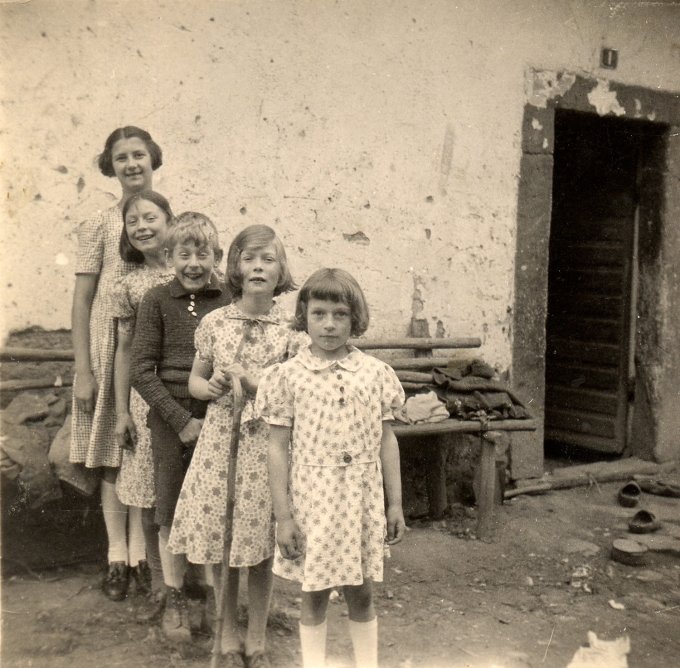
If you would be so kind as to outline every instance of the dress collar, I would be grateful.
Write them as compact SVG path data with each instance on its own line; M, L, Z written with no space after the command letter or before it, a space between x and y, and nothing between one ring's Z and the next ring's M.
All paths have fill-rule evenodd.
M329 360L320 358L312 353L310 345L300 350L294 359L307 369L313 371L320 371L328 369L335 366L340 367L348 371L353 372L358 371L361 365L361 359L362 353L354 346L347 344L349 352L345 357L337 360Z
M265 314L255 315L247 314L242 311L240 302L233 302L227 306L223 312L224 317L232 319L245 321L255 323L264 323L281 324L287 320L285 311L275 302L269 312Z
M195 294L195 292L185 289L179 280L175 276L170 283L169 287L171 297L178 298L191 294ZM216 275L212 273L209 282L206 287L198 292L210 295L218 295L222 293L223 289Z

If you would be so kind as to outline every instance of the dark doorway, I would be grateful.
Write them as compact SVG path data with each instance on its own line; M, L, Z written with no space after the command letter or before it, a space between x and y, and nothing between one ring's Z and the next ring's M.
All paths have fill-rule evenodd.
M653 124L558 109L555 114L555 136L552 213L550 230L546 335L545 442L614 454L621 454L627 446L631 416L635 372L633 364L637 282L636 269L640 172L649 128Z

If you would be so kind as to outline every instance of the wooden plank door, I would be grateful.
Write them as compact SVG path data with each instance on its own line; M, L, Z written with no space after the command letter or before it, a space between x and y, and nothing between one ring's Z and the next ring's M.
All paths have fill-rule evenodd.
M546 325L546 407L545 428L546 440L611 453L620 453L625 449L629 404L629 376L632 330L630 317L634 292L632 266L636 222L638 142L634 128L619 120L571 112L557 112L556 117L555 156L549 266L548 315Z

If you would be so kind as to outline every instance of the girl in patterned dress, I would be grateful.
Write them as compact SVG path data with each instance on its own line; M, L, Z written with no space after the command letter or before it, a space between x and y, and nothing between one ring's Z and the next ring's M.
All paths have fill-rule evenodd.
M147 558L147 552L152 556L154 589L160 589L162 581L160 563L153 558L158 552L158 538L153 532L147 532L146 545L142 521L142 509L155 506L153 468L149 431L146 425L148 405L135 390L131 389L129 380L131 347L138 307L148 288L171 281L174 272L166 266L165 240L169 227L174 224L174 217L167 199L156 192L147 190L132 195L125 203L122 213L124 223L120 239L120 253L123 260L135 264L135 269L117 281L112 290L111 312L117 324L117 341L114 359L114 390L116 409L115 437L122 450L122 461L116 481L116 491L119 499L128 509L128 560L119 565L122 571L129 565L129 574L136 583L137 593L150 594L152 587L152 574Z
M330 593L333 587L342 587L348 607L350 632L356 665L365 668L377 667L377 619L372 596L372 581L382 581L384 551L402 539L405 527L402 508L398 444L388 421L393 419L393 411L404 403L404 391L390 366L348 344L349 337L363 334L368 327L368 309L362 290L352 276L340 269L320 269L309 278L298 295L294 327L308 331L312 343L294 358L267 370L260 383L255 410L270 427L269 470L278 535L273 573L302 583L300 634L304 667L317 668L325 663L326 613ZM385 511L383 485L388 500Z
M127 571L119 566L128 561L125 508L116 495L115 480L121 457L121 449L114 435L116 418L113 385L113 361L115 349L115 328L110 309L111 289L116 280L134 268L133 264L123 261L119 253L120 232L122 223L121 211L125 202L132 194L152 187L153 172L162 165L162 151L148 132L132 125L116 129L110 134L98 159L99 170L106 176L117 177L123 192L118 203L81 224L78 230L78 255L72 313L72 332L76 374L74 378L70 461L101 472L101 499L108 540L108 570L102 585L105 594L116 601L124 598L127 587Z
M273 298L295 288L288 268L284 246L269 226L253 225L244 229L235 237L228 251L227 274L235 301L204 316L195 333L196 356L189 379L189 391L195 398L209 401L205 419L176 507L168 545L170 552L185 554L190 562L211 565L220 563L223 555L230 433L232 421L232 397L228 385L228 373L237 373L246 395L240 430L235 492L235 504L229 573L222 575L230 579L221 640L222 666L243 666L244 662L252 668L261 668L269 665L264 649L266 624L273 582L271 567L274 545L271 498L267 472L267 425L253 415L253 401L263 368L294 355L307 338L303 333L292 331L289 320ZM249 567L248 581L249 613L244 656L241 650L237 627L238 567Z

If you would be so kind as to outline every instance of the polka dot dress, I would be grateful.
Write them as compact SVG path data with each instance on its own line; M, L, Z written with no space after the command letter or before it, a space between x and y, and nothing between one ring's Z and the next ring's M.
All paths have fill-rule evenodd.
M274 572L282 577L300 582L304 591L315 591L337 586L361 584L365 578L382 581L386 530L380 451L383 421L393 419L393 411L404 403L404 392L393 370L386 364L352 347L345 358L336 361L319 359L306 347L295 358L267 370L258 390L255 411L268 424L292 427L290 456L289 501L295 521L303 535L305 554L296 560L285 560L276 547Z
M204 424L177 503L168 546L170 552L186 554L189 561L202 564L222 562L227 489L229 444L232 422L232 395L227 395L209 403ZM267 315L254 318L243 313L237 302L205 315L195 334L197 356L217 369L238 361L247 371L258 371L295 354L300 346L309 341L306 333L292 331L281 307L275 304ZM236 475L235 504L230 562L231 567L256 565L273 554L274 540L271 498L267 468L268 425L254 416L251 396L246 401L242 414Z

